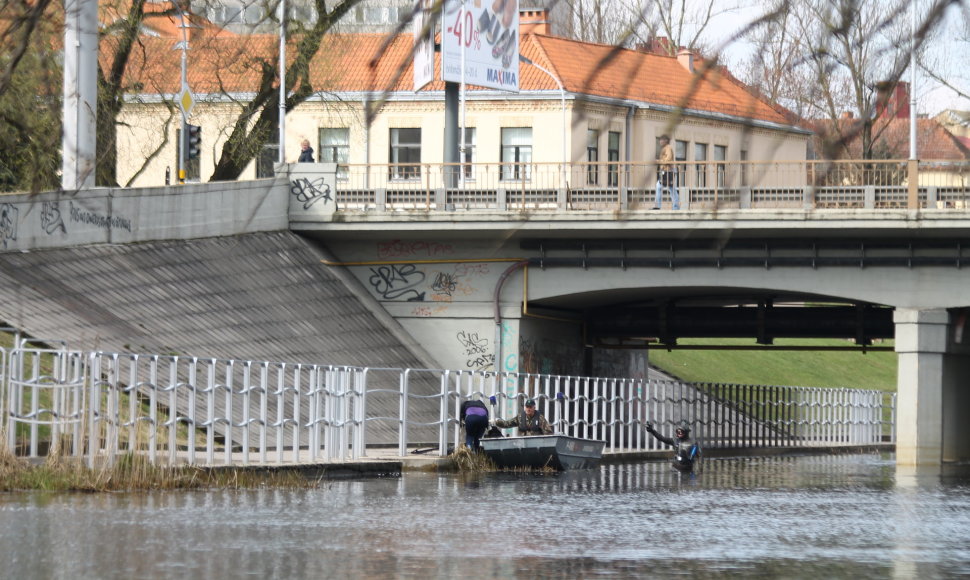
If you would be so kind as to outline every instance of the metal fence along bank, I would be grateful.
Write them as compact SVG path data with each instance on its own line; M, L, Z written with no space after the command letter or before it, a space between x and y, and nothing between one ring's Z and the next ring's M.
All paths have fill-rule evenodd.
M0 349L0 402L4 443L10 451L35 458L54 453L83 458L91 466L109 464L128 453L142 454L156 465L242 465L340 462L361 459L381 447L403 457L417 450L445 456L463 440L457 417L461 401L474 397L491 403L492 417L513 417L527 398L535 399L556 433L607 441L608 452L658 449L658 442L644 432L647 421L669 436L676 425L686 420L705 447L743 448L853 446L893 441L895 395L866 390L690 383L646 380L418 369L391 369L78 351L34 345L23 339L13 349Z

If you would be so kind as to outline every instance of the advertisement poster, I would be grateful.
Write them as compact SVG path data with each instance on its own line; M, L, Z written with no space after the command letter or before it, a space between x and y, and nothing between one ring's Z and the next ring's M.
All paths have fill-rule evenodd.
M413 28L415 50L413 67L414 79L414 92L419 90L434 80L434 74L435 30L432 9L434 5L434 0L416 0L414 9Z
M519 24L518 0L446 0L442 16L442 79L446 81L477 85L502 90L519 92L519 40L518 36Z

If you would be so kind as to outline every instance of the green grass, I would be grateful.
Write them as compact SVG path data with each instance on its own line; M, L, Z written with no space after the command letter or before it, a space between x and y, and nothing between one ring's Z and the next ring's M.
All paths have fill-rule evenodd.
M870 389L895 392L897 379L897 356L895 352L875 352L813 351L759 350L667 350L657 347L649 351L650 364L683 380L691 382L701 382L816 387L840 387ZM682 345L699 344L754 345L752 339L682 339L677 342ZM837 340L812 340L780 339L775 341L775 345L809 345L846 346L849 342ZM876 346L892 346L892 341L886 341Z

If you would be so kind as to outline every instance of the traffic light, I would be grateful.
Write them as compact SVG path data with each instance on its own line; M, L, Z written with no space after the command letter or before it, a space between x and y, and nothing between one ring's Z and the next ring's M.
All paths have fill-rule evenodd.
M187 131L185 147L186 153L186 159L191 160L198 159L201 152L201 126L188 124L186 127Z

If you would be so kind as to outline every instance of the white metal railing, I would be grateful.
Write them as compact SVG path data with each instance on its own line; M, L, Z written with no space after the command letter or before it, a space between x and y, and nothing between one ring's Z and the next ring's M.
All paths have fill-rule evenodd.
M369 447L390 443L401 457L417 447L430 446L443 455L462 440L457 416L461 402L471 397L490 401L493 417L514 417L526 399L534 399L557 433L606 441L611 451L658 449L655 439L645 436L644 425L649 421L668 434L683 420L694 426L694 436L710 447L752 447L862 445L893 441L895 397L878 391L742 385L702 384L647 380L424 369L371 368L76 351L22 345L13 349L0 349L0 397L6 411L2 419L6 445L15 452L37 458L50 450L85 458L88 464L110 463L126 453L142 453L153 463L215 465L314 463L351 460L366 456Z
M499 163L382 165L340 165L335 193L338 211L366 209L475 210L574 210L647 209L654 205L657 163L600 162L565 165L558 163L503 164ZM970 162L921 160L913 166L905 160L800 161L711 161L674 163L683 208L817 208L934 208L965 209L970 198Z

